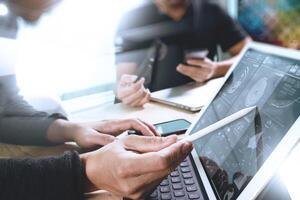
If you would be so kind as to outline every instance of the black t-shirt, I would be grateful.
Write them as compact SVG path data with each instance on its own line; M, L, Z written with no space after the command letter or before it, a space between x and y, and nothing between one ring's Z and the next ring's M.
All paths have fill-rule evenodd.
M118 52L116 55L116 64L124 62L133 62L140 65L147 55L148 50L154 40L159 38L164 44L165 49L164 54L155 67L153 71L151 84L149 88L153 91L176 86L192 81L192 79L181 74L176 71L177 64L184 62L184 53L186 50L199 49L208 49L209 53L208 57L213 59L217 51L217 45L220 45L223 51L226 51L237 43L244 39L246 35L242 29L234 21L227 13L216 4L205 0L201 1L195 0L189 7L181 20L177 22L173 21L170 17L160 12L154 3L150 3L131 11L124 16L118 28L116 39L116 48Z

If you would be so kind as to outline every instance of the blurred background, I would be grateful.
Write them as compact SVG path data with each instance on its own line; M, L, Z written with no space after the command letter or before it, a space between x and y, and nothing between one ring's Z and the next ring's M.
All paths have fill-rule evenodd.
M149 2L149 0L112 0L108 1L90 0L62 0L50 8L37 22L31 23L26 22L21 18L16 17L8 8L5 0L0 0L0 37L14 39L17 46L17 58L14 64L21 93L26 97L49 96L63 103L68 112L72 112L92 106L113 102L114 96L112 91L115 80L114 36L119 21L124 13L129 10ZM238 20L247 32L256 40L275 44L291 48L300 48L300 0L219 0L218 2L234 17ZM0 47L0 51L6 50ZM30 98L33 103L34 98Z
M63 100L65 100L77 97L112 90L112 85L115 79L114 58L114 33L119 19L124 12L137 6L142 2L139 0L131 0L123 1L113 0L109 1L87 0L65 0L58 3L55 7L48 11L41 17L39 21L32 23L25 22L22 18L17 18L6 9L4 1L0 6L0 14L1 36L16 39L18 48L18 58L15 66L19 86L23 95L45 95L56 96Z

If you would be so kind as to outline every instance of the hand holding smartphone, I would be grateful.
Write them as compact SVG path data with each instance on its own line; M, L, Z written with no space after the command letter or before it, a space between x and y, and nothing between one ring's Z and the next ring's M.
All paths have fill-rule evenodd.
M178 120L174 120L160 123L154 125L156 129L163 137L168 136L174 134L183 134L189 127L191 123L184 119L176 119ZM142 135L142 133L138 131L134 130L129 130L128 133L128 135Z
M187 63L187 60L195 59L196 60L202 60L206 58L209 52L207 49L199 49L195 50L189 50L185 51L185 63Z

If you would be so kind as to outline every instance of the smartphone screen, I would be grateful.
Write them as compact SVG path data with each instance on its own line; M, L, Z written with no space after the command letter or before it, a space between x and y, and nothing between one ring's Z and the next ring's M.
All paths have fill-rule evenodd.
M191 123L186 120L182 119L177 119L179 120L175 120L161 123L157 124L155 124L155 126L158 132L163 136L167 136L173 134L180 134L187 130Z

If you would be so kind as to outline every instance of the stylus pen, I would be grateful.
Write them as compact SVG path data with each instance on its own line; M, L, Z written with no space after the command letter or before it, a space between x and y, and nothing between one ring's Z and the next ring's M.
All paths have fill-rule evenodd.
M150 56L145 59L139 68L142 68L142 70L139 74L134 83L138 82L142 77L146 77L148 74L152 72L154 66L156 65L159 58L160 51L162 44L159 40L156 40L153 45L154 47L153 51Z
M135 83L136 83L142 78L146 76L147 76L148 73L151 73L153 66L153 62L154 64L153 58L151 58L148 65L147 66L143 68L143 70L138 76L134 82Z
M251 107L243 109L221 120L199 131L180 140L180 142L193 142L202 137L214 131L239 119L245 116L257 108L256 106L252 107Z

